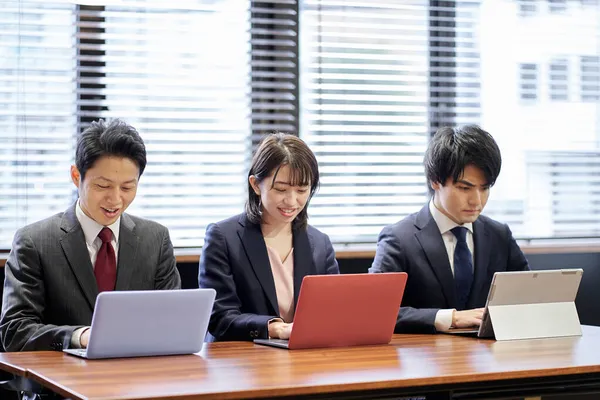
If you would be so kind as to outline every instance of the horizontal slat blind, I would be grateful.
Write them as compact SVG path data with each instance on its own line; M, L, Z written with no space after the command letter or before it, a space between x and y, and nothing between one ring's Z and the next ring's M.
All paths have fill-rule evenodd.
M76 91L74 73L76 66L75 30L76 10L74 5L43 1L13 1L1 0L0 6L0 248L10 248L15 230L24 225L63 210L71 203L74 187L69 178L69 167L72 161L74 136L76 131Z
M298 65L297 61L298 23L298 9L296 0L264 0L262 1L251 1L252 47L251 61L252 73L251 85L252 89L252 125L253 143L257 144L264 134L275 131L280 131L298 135Z
M297 3L293 0L191 0L172 2L151 0L107 1L96 0L39 2L16 0L1 1L0 30L4 40L0 42L2 76L0 92L3 107L1 135L9 141L3 148L2 183L7 194L0 205L0 247L8 248L14 229L62 210L76 197L67 169L72 161L76 135L92 121L101 118L123 118L140 131L147 145L148 165L130 212L159 221L169 227L175 246L201 246L206 225L242 211L246 195L246 177L253 144L266 132L278 130L298 133Z
M161 2L147 0L107 6L100 10L90 9L81 12L87 28L95 27L87 37L82 33L82 46L90 51L91 66L83 69L80 94L95 98L92 103L106 110L86 112L85 116L124 118L139 130L147 145L148 165L130 212L160 222L169 227L175 246L201 246L206 225L240 212L244 207L245 177L251 132L250 113L250 24L249 3L245 0Z
M532 232L532 236L583 237L600 236L600 150L594 150L584 151L580 150L558 150L554 151L532 151L527 153L527 168L538 189L532 192L530 201L537 202L535 216L537 232Z
M324 230L337 243L374 243L382 227L420 209L427 200L422 161L429 134L429 1L398 2L394 1L363 2L336 0L303 0L301 4L301 135L311 146L318 158L322 174L321 189L310 206L311 223ZM436 93L446 95L442 84ZM456 102L453 91L449 101ZM439 55L447 60L449 55Z
M588 236L598 234L595 182L600 130L600 1L463 0L360 1L349 0L215 0L98 2L0 0L0 174L3 194L0 198L0 247L8 247L16 228L64 209L75 196L68 174L77 133L94 118L122 117L138 128L149 146L149 164L131 212L160 221L169 227L176 246L200 246L206 224L242 211L246 193L245 182L252 146L267 131L298 132L316 152L322 171L322 186L310 209L311 223L327 232L337 244L373 243L381 228L419 209L427 201L422 159L430 133L439 126L478 123L495 136L503 152L503 168L485 213L509 224L518 237ZM74 5L91 2L100 6Z

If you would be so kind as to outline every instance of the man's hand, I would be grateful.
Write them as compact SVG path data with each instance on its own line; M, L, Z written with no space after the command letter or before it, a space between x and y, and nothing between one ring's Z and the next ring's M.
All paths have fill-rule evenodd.
M270 338L281 339L289 339L292 329L293 323L287 323L280 321L275 321L268 324L268 333Z
M460 328L477 327L481 325L481 323L484 311L484 308L478 308L476 309L467 310L461 311L454 311L452 317L452 328Z
M91 329L87 328L81 335L80 338L80 342L81 348L87 348L89 341L89 340Z

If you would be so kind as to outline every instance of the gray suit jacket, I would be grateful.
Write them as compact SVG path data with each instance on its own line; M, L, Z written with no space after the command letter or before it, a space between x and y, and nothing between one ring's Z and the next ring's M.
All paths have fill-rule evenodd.
M22 228L15 235L9 257L6 263L2 311L0 322L0 337L5 351L43 350L69 348L72 332L81 327L90 325L98 290L83 231L75 215L75 204L64 212ZM116 290L180 289L181 285L172 246L167 228L157 223L132 216L123 213L120 225Z
M385 227L379 237L375 259L369 272L373 273L386 272L408 272L408 279L396 325L396 333L411 332L435 333L435 316L440 309L451 309L457 307L457 298L453 275L445 245L439 229L426 204L419 212L408 216L398 223ZM504 271L521 271L529 269L528 262L512 235L508 226L482 215L473 223L474 255L474 279L466 309L484 307L494 273Z

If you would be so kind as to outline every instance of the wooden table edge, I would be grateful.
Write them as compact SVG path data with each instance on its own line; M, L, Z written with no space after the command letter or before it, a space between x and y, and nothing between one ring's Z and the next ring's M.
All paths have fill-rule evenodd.
M306 385L294 387L277 387L262 389L254 389L216 393L201 393L197 394L183 393L167 396L163 395L142 397L131 395L124 397L102 397L86 396L60 384L48 379L34 371L28 370L28 377L60 395L66 397L79 400L147 400L208 399L228 400L233 399L252 399L285 396L316 395L332 393L338 394L382 390L405 389L419 389L428 388L435 391L437 386L463 385L492 382L535 379L565 376L600 374L600 365L590 366L592 370L581 366L546 369L536 369L523 371L497 372L492 372L480 374L464 374L446 375L427 378L390 379L381 381L349 383L345 384Z
M0 361L0 370L4 371L8 373L22 377L28 377L28 370L29 369L20 367L8 362L2 361Z

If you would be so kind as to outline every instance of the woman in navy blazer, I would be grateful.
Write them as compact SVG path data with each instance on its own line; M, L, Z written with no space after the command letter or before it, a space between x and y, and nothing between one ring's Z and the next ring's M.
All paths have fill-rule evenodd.
M254 155L248 177L248 199L245 212L207 227L204 245L200 261L199 276L199 287L216 289L217 294L209 326L209 340L252 340L256 338L289 338L293 322L293 310L297 302L300 286L304 275L338 274L339 270L334 251L328 236L307 224L307 207L319 183L318 165L314 154L302 140L291 134L276 133L265 136ZM281 315L282 299L288 299L291 314Z

